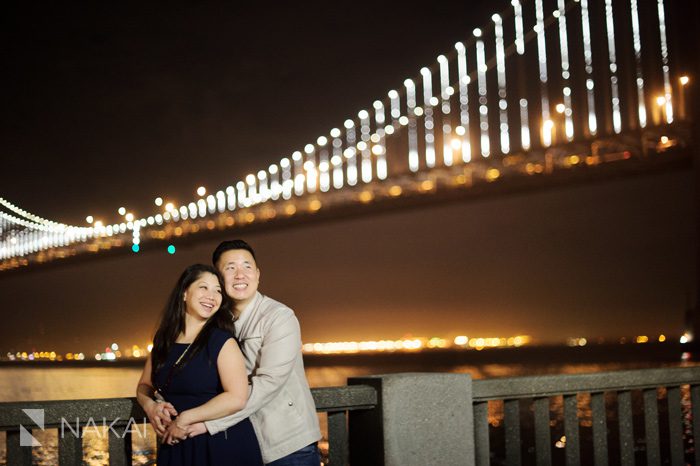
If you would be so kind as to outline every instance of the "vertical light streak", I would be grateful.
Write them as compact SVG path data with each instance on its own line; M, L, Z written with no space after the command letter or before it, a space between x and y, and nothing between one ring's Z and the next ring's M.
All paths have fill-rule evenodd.
M239 208L247 207L246 192L245 184L242 180L236 183L238 203ZM179 210L182 215L185 220L187 214L186 210L182 211L184 206Z
M333 149L333 154L331 158L331 164L333 168L333 187L336 189L341 189L344 183L342 149L341 131L337 128L333 128L330 133L330 134L333 139L332 143Z
M631 0L631 17L633 33L633 44L635 56L636 68L636 81L638 104L638 115L640 127L645 129L647 121L644 90L644 81L642 67L641 44L641 39L638 8L637 0Z
M490 147L488 118L487 95L487 90L486 75L487 67L485 57L485 48L484 43L481 39L482 33L480 29L474 29L474 36L477 37L476 45L477 65L477 80L479 99L480 129L481 137L481 153L483 157L489 157L490 153Z
M304 183L305 179L303 169L303 160L302 155L300 151L295 151L292 155L292 159L294 167L293 173L294 191L294 195L301 196L304 192Z
M257 174L259 188L259 192L260 202L267 202L270 198L270 193L267 176L267 172L263 170L259 170Z
M366 183L371 182L373 174L370 142L370 119L369 114L366 110L362 110L358 113L358 117L360 120L360 127L361 149L360 148L361 156L361 177L363 182Z
M666 120L669 124L673 122L672 87L671 89L669 61L666 32L665 15L664 4L663 0L658 0L657 7L658 7L659 27L662 63L662 67L664 79L665 107L666 111Z
M608 43L610 79L613 129L615 133L619 134L622 130L621 125L621 119L619 91L617 72L615 39L614 22L612 0L605 0L606 23Z
M591 135L596 135L597 131L597 119L595 110L594 82L593 77L591 37L589 13L588 4L588 0L581 0L581 11L584 53L584 58L586 77L587 103L588 105L588 127Z
M547 131L546 127L551 124L549 102L547 84L548 80L547 67L546 44L544 21L544 17L543 0L535 0L536 10L536 24L535 29L537 37L537 47L539 67L540 89L541 89L542 123L543 128L542 135L542 143L546 148L552 144L551 131Z
M245 180L248 187L248 199L251 201L248 205L258 204L259 198L257 191L256 178L254 174L247 175Z
M212 196L211 194L207 196L206 201L207 210L208 214L212 214L215 213L216 209L216 199L213 194Z
M458 54L457 60L458 64L459 98L460 104L460 121L462 142L462 160L466 163L471 161L471 150L469 126L468 87L470 79L467 72L467 66L466 47L460 42L454 44Z
M235 210L236 206L236 199L235 190L232 186L228 186L226 189L227 201L227 209L232 211Z
M282 173L281 181L282 187L282 196L284 200L288 200L292 198L293 180L293 175L289 158L283 158L280 162L280 166Z
M375 115L376 133L380 139L377 144L379 147L379 152L377 156L376 167L377 177L382 180L386 179L388 175L388 169L386 156L385 135L384 125L386 121L384 105L381 101L377 100L373 104Z
M424 115L425 139L426 150L425 157L426 166L432 169L435 165L436 158L434 142L434 124L433 117L432 94L432 76L431 72L427 67L423 67L420 71L423 79L423 93Z
M512 0L511 4L513 7L514 12L515 32L516 39L515 40L516 48L516 52L520 55L524 55L525 51L524 33L523 20L522 8L521 4L519 0Z
M388 92L388 96L390 99L390 113L392 120L392 125L396 127L399 119L401 115L400 108L400 98L398 92L395 90L391 90Z
M563 88L563 95L565 126L565 134L568 141L572 140L574 136L574 130L572 108L571 90L569 86L570 71L570 67L568 45L568 35L566 23L566 9L565 0L558 0L558 8L557 12L558 20L560 45L561 67L561 72Z
M270 196L272 200L278 200L282 192L282 188L280 182L280 178L279 167L275 164L271 164L268 169L269 176L270 182Z
M309 193L315 193L317 188L317 180L318 176L317 169L317 164L315 158L315 148L313 144L307 144L304 149L306 155L306 159L303 164L305 180L306 182L306 191Z
M320 136L317 140L317 144L319 147L319 161L318 166L320 174L319 177L319 187L322 192L327 192L330 188L330 176L329 155L327 145L328 141L325 136Z
M523 22L523 14L520 0L512 0L511 3L514 13L516 53L522 57L525 53L524 29ZM523 150L528 150L531 144L529 126L528 101L522 94L518 102L519 107L520 119L521 145ZM520 62L518 66L522 67L524 63ZM517 60L523 60L521 57Z
M224 192L219 190L216 194L217 207L217 211L220 213L224 212L226 208L226 197Z
M355 125L352 120L348 119L344 123L346 130L346 142L347 148L344 153L347 160L346 167L347 184L351 186L356 186L358 179L357 158L355 145L356 143L356 134Z
M443 162L445 166L452 166L454 158L451 143L452 131L450 119L451 106L450 105L450 98L452 90L449 84L449 64L447 59L444 55L440 55L437 60L439 64L440 72L441 106L443 138Z
M414 172L419 169L419 159L417 145L417 129L415 112L416 98L415 85L411 79L407 79L403 82L406 89L407 112L408 118L408 143L409 151L408 155L409 169Z
M510 153L509 123L508 125L506 78L505 59L505 53L503 33L503 25L500 15L495 14L491 17L494 23L496 44L497 77L498 83L500 130L500 138L501 152L505 154Z

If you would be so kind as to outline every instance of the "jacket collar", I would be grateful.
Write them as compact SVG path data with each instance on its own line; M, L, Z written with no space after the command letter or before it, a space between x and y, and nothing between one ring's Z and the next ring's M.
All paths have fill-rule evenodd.
M252 299L241 313L238 318L234 323L237 335L240 335L242 329L258 307L264 296L257 290L256 293Z

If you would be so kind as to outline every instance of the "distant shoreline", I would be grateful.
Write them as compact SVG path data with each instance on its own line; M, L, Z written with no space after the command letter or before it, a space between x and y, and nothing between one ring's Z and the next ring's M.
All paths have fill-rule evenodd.
M324 354L305 354L303 358L306 367L384 365L403 363L437 366L472 365L514 363L528 364L559 363L594 363L641 362L674 363L680 362L684 353L691 349L679 343L658 343L630 344L592 344L581 347L573 347L560 345L526 346L515 348L490 348L479 351L472 349L427 349L419 351L405 351L362 353ZM28 368L47 367L57 368L64 367L106 368L143 367L145 359L123 359L111 361L99 361L87 359L80 361L71 360L57 361L42 360L38 361L0 361L0 367L24 367ZM687 361L700 362L700 353L695 352Z

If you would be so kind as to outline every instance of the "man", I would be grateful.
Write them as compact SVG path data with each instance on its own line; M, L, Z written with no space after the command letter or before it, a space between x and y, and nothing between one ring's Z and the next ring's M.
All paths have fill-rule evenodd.
M320 466L317 442L321 437L315 406L305 374L301 352L301 335L298 321L290 308L258 292L260 274L253 249L242 239L221 242L212 255L214 265L224 277L226 293L233 299L236 334L246 361L246 367L249 374L250 392L246 407L236 414L220 419L205 422L206 430L211 434L215 434L249 417L256 432L265 464L272 466L297 465ZM190 426L189 437L205 432L202 423Z

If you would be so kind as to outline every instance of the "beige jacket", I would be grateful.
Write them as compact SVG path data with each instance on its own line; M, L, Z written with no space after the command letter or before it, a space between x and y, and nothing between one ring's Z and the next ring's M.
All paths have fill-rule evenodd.
M292 310L283 304L258 292L234 324L249 375L250 393L245 409L233 415L204 423L211 435L222 431L246 418L250 417L259 442L264 463L270 463L321 439L321 435L315 406L305 374L301 351L301 339L299 323Z

